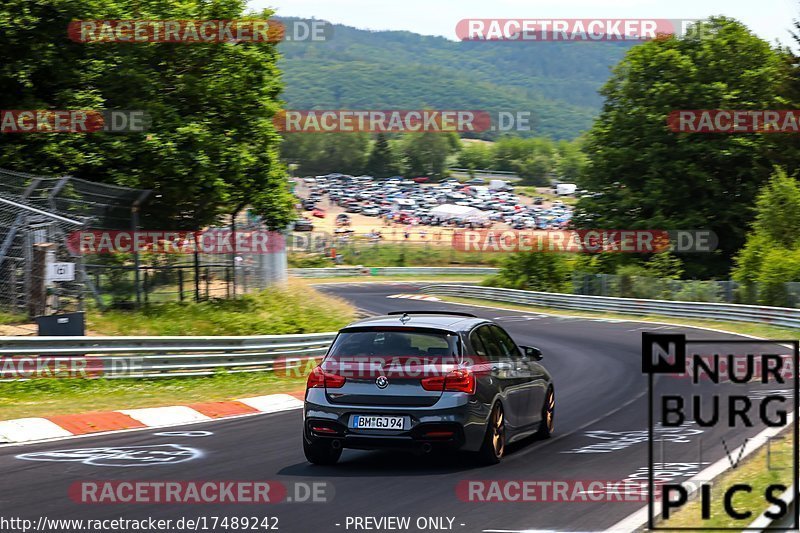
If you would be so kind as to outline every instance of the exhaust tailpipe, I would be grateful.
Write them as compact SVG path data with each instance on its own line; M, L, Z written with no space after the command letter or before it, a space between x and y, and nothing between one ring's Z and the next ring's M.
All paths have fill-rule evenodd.
M342 446L342 444L340 440L333 440L331 444L332 448L335 450L337 450L341 448Z
M422 452L426 454L430 453L432 450L432 444L427 442L422 444Z

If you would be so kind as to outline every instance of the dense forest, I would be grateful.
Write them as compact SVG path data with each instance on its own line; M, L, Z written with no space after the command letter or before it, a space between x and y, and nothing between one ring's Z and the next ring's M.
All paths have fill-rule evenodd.
M589 128L604 102L598 91L609 77L612 67L620 61L634 43L593 42L542 42L537 44L462 42L398 31L370 31L334 24L332 39L324 42L283 42L278 47L283 57L279 62L285 84L283 98L288 109L473 109L489 111L530 111L533 118L531 136L545 136L555 139L572 139ZM491 138L492 133L484 133L483 138Z

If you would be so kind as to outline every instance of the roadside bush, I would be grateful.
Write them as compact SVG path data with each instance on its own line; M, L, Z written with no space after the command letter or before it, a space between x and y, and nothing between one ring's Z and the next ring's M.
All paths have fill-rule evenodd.
M764 259L756 280L759 286L759 303L763 305L789 307L797 304L790 297L786 283L800 281L800 248L792 250L774 248L764 254Z
M720 285L712 281L687 281L681 282L680 289L673 295L672 299L679 301L708 302L723 302L724 298L721 294L721 290Z
M513 254L502 263L500 272L487 280L484 284L490 286L548 292L571 292L572 285L571 276L573 265L569 257L563 254L533 252Z
M333 265L332 261L324 255L320 254L306 254L294 253L288 255L288 266L291 268L321 268L334 266Z

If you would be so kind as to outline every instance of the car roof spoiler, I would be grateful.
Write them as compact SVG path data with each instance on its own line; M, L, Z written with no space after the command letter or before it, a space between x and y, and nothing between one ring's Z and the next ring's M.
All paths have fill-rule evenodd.
M390 316L397 315L442 315L461 316L473 318L478 318L476 315L469 313L457 311L435 310L411 310L409 311L392 311L386 314Z

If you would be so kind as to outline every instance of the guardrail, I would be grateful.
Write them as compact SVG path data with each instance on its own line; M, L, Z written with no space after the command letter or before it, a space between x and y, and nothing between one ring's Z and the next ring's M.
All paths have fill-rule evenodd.
M200 336L154 337L0 337L0 358L32 356L47 357L50 363L69 365L77 356L86 356L87 377L129 378L183 377L212 375L222 369L232 373L271 371L276 361L283 359L306 359L324 355L336 332L284 335L228 337Z
M443 284L424 286L421 291L428 294L462 297L561 309L601 312L611 312L638 315L658 315L678 317L761 323L791 328L800 328L800 309L717 303L653 300L537 292L521 290L462 285Z
M369 276L416 275L489 275L497 273L500 269L489 267L372 267L355 266L349 267L303 268L289 268L289 275L304 278L350 276Z

